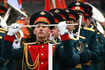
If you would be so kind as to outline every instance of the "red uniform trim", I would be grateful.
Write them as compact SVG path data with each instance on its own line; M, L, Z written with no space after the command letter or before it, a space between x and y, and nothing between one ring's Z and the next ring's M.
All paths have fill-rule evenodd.
M1 10L0 9L0 13L5 13L5 11Z
M15 38L15 36L13 36L5 35L4 40L6 40L10 42L13 42Z
M69 40L70 38L68 33L67 33L63 35L60 35L62 41Z

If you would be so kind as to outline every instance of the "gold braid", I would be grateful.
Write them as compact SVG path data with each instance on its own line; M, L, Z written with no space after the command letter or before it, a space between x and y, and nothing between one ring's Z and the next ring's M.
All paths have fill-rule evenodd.
M37 68L37 66L38 68L40 63L39 60L39 52L34 63L32 64L29 63L28 58L28 49L27 51L28 44L24 44L24 54L26 63L28 67L28 68L32 70Z

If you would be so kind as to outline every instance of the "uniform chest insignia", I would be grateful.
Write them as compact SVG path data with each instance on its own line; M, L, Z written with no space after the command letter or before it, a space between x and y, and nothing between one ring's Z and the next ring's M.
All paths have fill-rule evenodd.
M0 33L7 33L4 31L0 31Z
M83 46L83 44L81 43L79 43L76 48L78 51L82 51L81 50Z

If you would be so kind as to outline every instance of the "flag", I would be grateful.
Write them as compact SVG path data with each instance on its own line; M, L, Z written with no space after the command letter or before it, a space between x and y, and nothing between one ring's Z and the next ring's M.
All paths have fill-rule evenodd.
M18 0L18 2L21 9L22 7L22 0Z
M45 11L49 11L51 8L51 1L49 0L45 0L45 4L44 9Z

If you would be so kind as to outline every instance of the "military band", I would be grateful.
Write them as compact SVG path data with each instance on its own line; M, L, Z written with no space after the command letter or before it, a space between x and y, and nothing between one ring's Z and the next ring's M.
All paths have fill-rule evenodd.
M100 17L97 14L95 17L93 6L92 6L88 3L77 0L77 1L71 3L68 7L63 9L59 8L53 8L48 11L43 10L41 11L36 12L29 17L18 16L15 18L20 18L15 21L8 26L8 22L6 21L3 22L5 15L7 11L7 8L0 6L0 18L1 16L0 23L0 70L48 70L52 68L51 70L104 70L105 63L105 36L103 31L103 27L102 27L105 21L105 17L104 19L103 17L104 21L96 17ZM100 25L99 27L97 23L97 21ZM28 27L24 28L26 24ZM12 21L12 18L8 20ZM49 51L50 48L53 51ZM32 26L36 25L35 26L35 27ZM51 58L48 57L51 56ZM48 60L52 59L51 60L51 61Z

